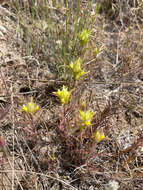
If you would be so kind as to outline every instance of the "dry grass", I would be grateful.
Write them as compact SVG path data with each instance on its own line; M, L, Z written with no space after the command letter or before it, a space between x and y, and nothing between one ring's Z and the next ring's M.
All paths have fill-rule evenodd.
M88 190L106 190L108 182L114 181L118 182L119 190L142 190L143 184L143 128L142 124L143 118L143 92L142 88L143 80L143 39L143 35L142 31L143 25L143 3L141 0L113 1L100 1L101 7L95 23L93 25L93 13L95 14L96 3L92 4L84 2L72 6L66 7L64 3L56 1L55 4L45 4L47 1L37 1L41 3L32 5L27 2L23 3L16 1L4 2L0 7L0 121L1 125L0 132L1 161L0 176L0 189L5 190L67 190ZM92 123L95 129L102 129L107 138L97 144L93 143L89 135L92 135L88 129L82 138L83 142L79 141L78 136L79 130L76 131L76 135L71 135L66 131L65 124L72 125L77 118L77 112L80 97L86 100L88 108L96 113ZM67 107L66 113L61 121L62 110L58 100L52 93L61 87L63 84L67 85L71 88L74 86L76 90L72 94L71 103ZM89 72L76 87L70 72L68 65L79 56L82 57L84 64L84 69ZM89 30L93 28L91 39L87 46L86 53L84 54L85 49L80 47L77 39L80 31L85 27ZM21 111L22 105L30 100L31 95L34 99L34 102L40 106L40 110L32 117L27 115ZM97 57L93 56L92 48L98 47L99 53Z

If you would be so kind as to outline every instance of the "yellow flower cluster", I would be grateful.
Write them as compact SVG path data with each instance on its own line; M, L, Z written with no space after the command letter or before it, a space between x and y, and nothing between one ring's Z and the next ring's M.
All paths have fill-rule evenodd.
M91 125L91 123L94 113L88 110L87 111L83 111L79 110L80 114L79 113L79 118L81 122L81 128L80 126L81 131L86 127L90 125Z
M59 90L56 92L53 93L56 94L59 98L61 103L64 105L68 103L71 93L71 91L68 91L67 86L66 88L63 84L63 89L61 90Z
M80 43L83 47L88 41L90 37L91 33L91 32L85 29L83 29L83 30L79 36L80 42Z
M30 102L26 103L26 105L23 105L22 108L23 111L29 114L31 113L32 114L36 113L37 110L39 110L39 106L38 106L35 104L34 104L32 96Z
M93 134L93 140L98 143L104 139L105 139L105 135L104 134L99 132L99 130L97 130L96 133Z
M71 69L76 80L78 80L81 76L85 74L85 71L81 68L82 62L82 61L79 57L76 61L71 63L70 66Z

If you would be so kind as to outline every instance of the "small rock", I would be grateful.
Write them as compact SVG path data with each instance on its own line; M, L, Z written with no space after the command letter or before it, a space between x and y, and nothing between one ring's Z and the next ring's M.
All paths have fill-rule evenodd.
M3 33L0 31L0 37L4 37Z
M91 186L90 185L89 190L94 190L94 188L95 187Z
M1 26L0 27L0 31L4 34L6 34L7 31L5 27Z
M109 183L105 186L105 190L118 190L119 188L120 187L118 182L114 180L113 180L109 181Z

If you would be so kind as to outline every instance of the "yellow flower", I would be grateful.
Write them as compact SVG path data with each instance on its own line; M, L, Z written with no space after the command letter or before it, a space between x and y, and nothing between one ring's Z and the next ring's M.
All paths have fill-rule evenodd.
M70 65L70 67L76 80L78 80L81 76L85 74L85 73L84 69L83 71L81 67L82 61L79 57L73 64L73 61Z
M31 96L31 101L27 103L25 103L27 104L22 106L22 110L26 112L27 113L29 113L34 114L38 109L39 111L39 106L35 105L33 101L33 99Z
M81 125L80 129L82 130L86 127L90 125L91 125L91 123L94 113L88 110L87 111L83 111L79 110L80 114L79 116L81 123Z
M87 43L90 37L91 33L91 32L85 29L83 29L83 30L79 36L80 40L80 44L83 46Z
M104 139L105 139L105 135L103 133L101 134L98 129L96 132L96 133L93 134L93 140L98 143Z
M69 90L63 85L63 89L61 90L56 91L58 92L54 92L54 94L58 95L58 96L60 100L60 101L63 105L68 103L70 95L71 95L71 91L67 91Z

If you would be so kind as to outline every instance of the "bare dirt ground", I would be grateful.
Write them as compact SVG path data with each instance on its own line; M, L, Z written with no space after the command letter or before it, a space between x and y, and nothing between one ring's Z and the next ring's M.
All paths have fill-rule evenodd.
M68 189L91 190L104 190L109 181L117 181L120 190L143 190L143 184L143 123L143 44L142 23L134 25L130 23L124 28L110 20L104 27L104 34L100 37L105 48L99 60L91 64L90 86L85 79L84 84L85 89L84 92L86 97L91 96L88 93L92 91L92 108L101 118L101 122L96 123L105 129L108 140L101 142L98 146L96 156L92 158L93 168L89 169L85 164L75 167L65 164L62 149L62 144L58 137L58 132L54 124L58 121L57 112L59 104L51 93L59 88L62 82L56 78L56 73L51 72L47 64L41 64L36 56L24 56L24 50L20 47L24 40L20 38L17 28L18 24L17 16L12 12L0 5L0 118L1 124L0 130L1 138L5 140L7 150L1 150L0 155L1 159L0 178L0 189L30 190L34 189L45 190L64 190ZM32 95L35 102L39 105L41 109L37 115L35 115L33 122L36 127L36 136L28 129L31 124L27 122L27 119L21 111L21 107L23 103L30 99ZM102 15L98 22L102 23ZM106 108L109 108L108 112Z

